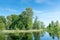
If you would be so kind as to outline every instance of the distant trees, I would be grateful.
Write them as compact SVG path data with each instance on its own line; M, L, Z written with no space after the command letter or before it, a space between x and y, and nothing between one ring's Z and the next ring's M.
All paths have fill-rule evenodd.
M57 32L59 30L60 26L58 21L55 22L51 21L52 22L48 25L47 29L50 31L54 31Z
M49 31L54 31L55 24L52 20L51 23L50 22L47 28Z
M55 32L59 31L60 27L59 21L56 21L55 24Z
M52 35L53 40L55 35L56 36L59 37L59 34L60 26L58 21L55 22L51 21L52 22L48 25L47 30L49 33L51 37Z

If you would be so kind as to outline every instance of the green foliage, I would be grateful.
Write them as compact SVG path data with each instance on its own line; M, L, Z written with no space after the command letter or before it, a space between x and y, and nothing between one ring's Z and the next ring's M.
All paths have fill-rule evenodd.
M50 35L50 37L51 35L54 40L54 36L55 36L59 37L60 26L58 21L57 20L54 24L53 20L48 26L47 28Z
M6 20L4 16L0 16L0 31L7 29L6 28ZM5 35L3 34L5 33L0 33L0 40L4 40Z
M2 23L0 23L0 30L5 30L5 25L2 21Z
M14 22L17 20L18 20L19 16L14 14L10 16L7 16L7 29L13 29L16 26ZM12 27L13 25L15 25L14 27ZM11 24L12 26L10 27ZM13 23L14 23L14 24Z
M6 20L4 16L0 16L0 24L1 22L6 23Z
M31 8L26 8L26 10L22 12L19 16L15 15L8 16L7 18L8 22L8 26L10 30L18 30L16 29L23 30L27 30L32 29L32 24L33 26L32 21L33 13ZM32 34L28 33L26 34L28 38L25 39L27 40L32 40ZM21 38L25 37L27 37L23 35L23 37ZM21 36L20 34L19 36ZM15 34L15 36L16 36L16 35ZM23 40L24 39L22 39L22 40Z
M36 17L34 22L33 25L33 29L38 30L44 25L40 23L37 19L37 17ZM40 32L35 32L33 33L34 39L35 40L40 40Z
M6 20L4 16L0 16L0 30L5 30L6 24Z
M59 31L59 28L60 26L58 21L56 21L55 26L55 30L58 31Z
M1 34L0 32L0 40L5 40L5 34L3 33Z
M52 31L54 31L55 25L55 24L52 20L51 22L48 26L47 28L49 32Z
M37 16L33 24L33 29L40 29L40 25L38 19L37 21Z
M7 30L5 29L10 30L29 30L33 29L38 30L42 29L43 31L40 32L42 33L38 32L34 32L32 37L32 33L20 33L16 32L18 33L14 33L12 34L13 33L8 34L8 39L11 40L32 40L32 39L34 35L35 40L40 40L40 37L41 35L39 35L43 33L44 35L45 28L45 26L43 22L37 20L37 16L35 19L33 24L33 12L31 8L27 8L19 15L13 14L8 16L5 18L4 16L0 16L0 30ZM46 26L48 27L46 28L50 35L51 36L54 38L54 35L58 36L59 38L58 34L59 36L60 26L58 21L55 22L51 21L52 22L48 24L50 25ZM4 40L5 34L1 33L3 34L0 34L0 40ZM42 36L43 36L43 35L42 35Z

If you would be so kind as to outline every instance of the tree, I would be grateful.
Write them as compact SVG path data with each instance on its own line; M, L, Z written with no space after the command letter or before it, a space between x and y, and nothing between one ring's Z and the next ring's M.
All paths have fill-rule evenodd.
M56 35L60 34L59 33L60 25L59 26L59 21L56 21L55 24L55 30L54 30Z
M0 16L0 30L5 30L6 26L6 20L4 16Z
M45 26L43 22L40 22L40 29L45 29Z
M60 26L58 21L56 21L55 26L55 30L58 31Z
M26 29L32 29L32 24L33 12L31 8L26 8L26 24L27 22L26 26L27 24Z
M7 16L7 29L12 30L17 29L17 26L15 21L18 20L19 16L15 14L11 14L13 15ZM17 35L18 33L11 34L11 32L8 36L9 40L14 40L15 37L15 40L18 40L16 39L20 37ZM12 26L11 27L11 25L12 25Z
M40 29L40 24L38 20L37 21L37 17L36 17L34 22L33 25L33 29L38 30ZM40 32L35 32L33 33L35 40L40 40Z
M31 8L26 8L25 14L26 12L24 19L22 19L26 21L25 22L23 25L25 25L25 29L27 30L32 29L32 25L34 24L32 24L33 12ZM32 35L33 34L29 33L24 34L27 36L25 36L26 40L32 40ZM27 38L26 39L26 37L27 37Z
M26 8L26 10L22 12L22 14L18 16L20 17L20 20L21 21L23 26L22 27L24 29L26 30L32 29L32 17L33 17L33 13L31 8ZM29 33L25 33L25 36L22 37L22 40L32 40L32 34ZM21 26L20 26L21 27ZM23 39L24 38L24 39Z
M54 40L54 36L60 35L59 34L59 22L57 21L54 23L52 20L51 22L47 28L48 28L48 33L49 31L50 37L51 35Z
M55 28L55 24L52 20L51 22L48 26L47 28L50 33L52 31L53 32Z
M14 23L16 20L18 20L19 16L14 14L12 14L13 15L7 16L7 29L12 29L15 28L15 26L13 26L14 25L16 24ZM13 24L14 23L14 24ZM11 25L12 25L12 26ZM11 26L11 27L10 27Z
M4 16L0 16L0 31L5 30L6 26L6 20ZM5 34L4 33L0 33L0 40L4 40Z
M15 21L14 20L12 21L13 18L12 18L12 15L11 18L9 18L11 20L11 22L13 22L13 23L10 24L9 29L12 29L12 30L18 28L20 30L24 29L24 30L29 30L29 29L32 29L32 26L33 24L32 24L32 17L33 17L33 13L31 8L26 8L26 10L22 12L22 13L19 15L19 18L16 20ZM25 38L25 39L21 39L21 40L25 40L26 39L26 40L32 40L32 34L29 33L25 33L25 36L22 37L22 38ZM20 36L22 36L21 34ZM13 21L14 21L14 22ZM27 38L26 38L27 37Z

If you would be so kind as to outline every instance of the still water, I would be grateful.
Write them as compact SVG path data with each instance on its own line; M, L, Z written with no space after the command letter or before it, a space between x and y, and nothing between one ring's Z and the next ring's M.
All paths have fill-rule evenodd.
M40 35L39 40L60 40L60 37L57 33L57 35L53 33L45 32L44 32L40 33ZM4 40L9 40L7 35L6 34ZM35 38L39 38L37 37L34 38L34 35L32 40L35 40ZM1 35L0 38L1 40ZM60 34L60 33L59 32L59 34ZM15 39L14 38L14 40L15 40ZM18 40L19 40L19 39L18 38Z
M45 32L44 36L39 38L41 39L39 40L58 40L58 39L55 35L53 39L52 35L51 37L48 32Z
M46 31L43 35L42 37L41 35L43 34L40 34L40 39L41 40L60 40L60 38L54 35L49 36L51 35L47 32ZM33 39L34 40L34 36Z

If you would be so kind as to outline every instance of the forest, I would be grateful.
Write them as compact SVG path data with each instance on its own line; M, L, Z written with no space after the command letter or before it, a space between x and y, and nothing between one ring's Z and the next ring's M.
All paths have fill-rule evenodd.
M0 16L0 31L2 31L2 30L39 30L42 29L43 31L40 32L33 32L33 33L9 33L9 34L6 33L5 35L4 33L0 33L0 40L33 40L33 36L34 36L34 40L40 40L40 36L43 36L43 35L46 30L46 32L49 32L50 36L52 36L54 38L54 35L57 36L59 38L60 35L60 25L58 20L55 22L54 21L51 21L48 26L45 27L45 25L44 22L42 22L38 20L38 17L36 17L35 18L33 16L34 14L32 8L26 8L24 11L22 11L22 13L19 14L18 16L17 14L12 14L7 16L6 18L5 16ZM7 35L8 37L5 36ZM34 19L34 20L33 20ZM42 35L41 35L42 34Z

